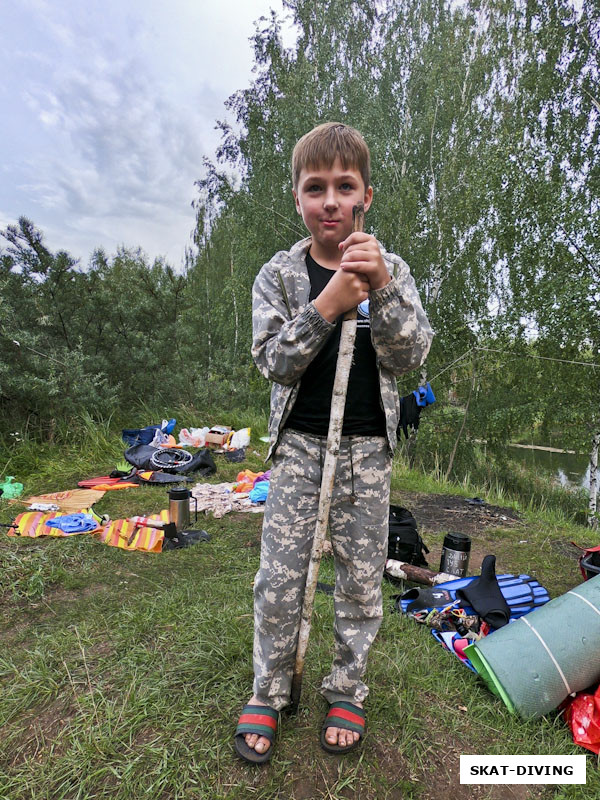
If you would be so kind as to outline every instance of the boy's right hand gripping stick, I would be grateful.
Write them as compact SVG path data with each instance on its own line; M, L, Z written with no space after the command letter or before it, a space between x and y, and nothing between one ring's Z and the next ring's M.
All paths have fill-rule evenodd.
M337 461L340 444L349 375L352 362L357 323L357 310L354 308L345 313L343 320L332 397L325 458L323 467L317 519L306 583L291 690L291 710L296 711L300 701L305 656L310 632L311 621L319 567L328 523ZM353 207L353 232L362 232L364 225L364 205L361 203Z

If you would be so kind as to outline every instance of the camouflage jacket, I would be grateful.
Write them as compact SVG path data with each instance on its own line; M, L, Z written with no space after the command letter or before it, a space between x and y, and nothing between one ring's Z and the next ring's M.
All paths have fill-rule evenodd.
M279 251L260 271L253 284L253 333L252 356L261 374L272 382L269 428L270 445L267 460L276 447L286 419L296 399L303 372L321 348L336 325L324 319L309 300L310 284L305 259L311 241L310 237L297 242L289 251ZM371 336L378 363L381 399L386 419L386 429L389 448L392 453L397 445L396 431L399 419L399 398L395 377L419 367L427 356L433 335L407 264L398 256L384 251L380 244L382 255L392 279L385 287L369 292Z

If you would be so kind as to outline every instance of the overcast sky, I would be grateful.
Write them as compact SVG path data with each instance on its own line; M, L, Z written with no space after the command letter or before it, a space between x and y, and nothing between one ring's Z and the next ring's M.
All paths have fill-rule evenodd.
M194 224L194 214L190 204L195 196L194 181L202 176L202 158L213 155L220 138L214 128L216 120L227 116L223 103L233 91L247 87L252 78L252 49L248 38L254 33L254 22L272 8L281 12L281 0L54 0L2 0L0 31L0 107L3 113L0 128L0 228L16 222L21 214L30 218L44 233L50 250L66 249L85 265L96 246L114 254L118 245L143 248L151 259L164 254L173 266L179 267Z

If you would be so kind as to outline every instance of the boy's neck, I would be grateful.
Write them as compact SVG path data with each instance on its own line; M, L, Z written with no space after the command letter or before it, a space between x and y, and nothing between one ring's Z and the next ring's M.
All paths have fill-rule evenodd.
M334 248L328 249L324 248L317 242L313 239L310 246L310 254L314 261L321 266L328 269L337 270L340 266L342 256L342 252L338 248L336 244Z

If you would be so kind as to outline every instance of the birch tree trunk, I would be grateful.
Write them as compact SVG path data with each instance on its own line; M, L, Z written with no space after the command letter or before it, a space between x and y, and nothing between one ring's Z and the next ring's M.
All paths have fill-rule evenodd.
M208 359L208 369L211 370L212 364L212 346L211 331L212 329L210 317L210 312L211 302L210 293L209 270L207 265L205 273L205 284L206 306L206 327Z
M589 463L590 469L590 480L588 516L588 528L598 529L597 504L598 480L598 453L600 442L600 431L593 437Z
M461 426L453 446L445 476L447 482L449 480L452 470L454 460L460 439L464 430L466 422L472 395L475 387L477 375L476 372L476 363L474 358L472 369L472 379L464 414Z
M230 254L230 266L231 288L233 302L234 316L234 342L233 351L234 359L237 359L238 339L238 332L239 326L238 313L234 281L234 271L233 258Z

